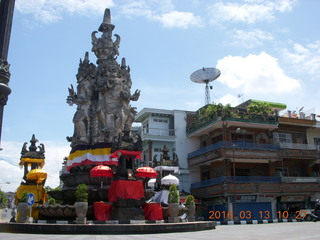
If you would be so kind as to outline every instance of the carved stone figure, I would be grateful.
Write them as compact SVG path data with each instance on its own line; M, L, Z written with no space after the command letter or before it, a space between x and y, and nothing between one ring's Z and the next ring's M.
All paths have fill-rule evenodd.
M120 36L114 33L115 41L112 40L112 33L114 26L110 20L110 10L106 9L103 21L99 28L99 32L103 34L98 38L98 31L94 31L91 36L92 42L92 50L98 59L97 66L89 61L89 54L86 52L84 60L80 60L77 76L77 91L76 93L72 85L69 89L69 95L66 102L71 105L76 104L77 110L73 118L74 126L74 133L72 137L67 137L73 147L78 144L87 144L92 145L102 142L113 142L116 138L119 145L120 137L124 130L130 129L136 114L135 108L130 106L130 101L138 101L141 92L137 90L131 95L131 89L132 83L130 75L130 68L126 64L125 58L122 58L121 65L118 64L116 60L119 55Z

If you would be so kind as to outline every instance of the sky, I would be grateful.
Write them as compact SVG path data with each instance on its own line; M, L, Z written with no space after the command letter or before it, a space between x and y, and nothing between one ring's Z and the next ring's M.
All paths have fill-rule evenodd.
M249 99L254 99L285 103L288 110L296 111L303 107L306 113L320 114L320 31L318 24L320 20L320 1L316 0L137 0L16 0L8 58L10 65L11 77L9 85L12 91L4 111L0 158L0 188L5 191L15 191L21 181L23 173L18 166L22 146L24 142L29 142L33 134L46 148L46 164L43 168L49 173L46 185L56 188L59 184L59 171L62 165L63 158L69 154L70 146L65 137L73 135L73 125L72 120L76 107L71 107L65 102L70 84L76 85L76 75L80 58L84 59L85 51L89 52L90 61L95 63L96 57L91 51L91 33L99 28L102 21L105 7L111 9L111 20L115 27L112 34L119 34L121 38L119 62L123 56L131 69L133 85L131 91L141 90L140 100L131 104L139 111L145 108L174 109L195 111L205 104L205 86L191 81L190 76L193 72L204 67L218 68L221 72L221 76L209 84L213 87L210 92L211 102L236 105Z

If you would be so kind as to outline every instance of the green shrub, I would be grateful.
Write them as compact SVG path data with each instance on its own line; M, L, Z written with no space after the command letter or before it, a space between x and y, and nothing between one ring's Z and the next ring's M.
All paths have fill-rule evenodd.
M169 189L168 199L168 203L179 203L179 194L175 185L173 184L172 184Z
M186 198L185 204L188 205L195 205L194 198L194 196L192 195L188 195Z
M27 198L29 193L27 191L23 191L22 195L20 199L18 199L18 202L27 202Z
M79 184L77 187L77 188L75 192L76 201L79 202L87 202L88 200L87 185L85 184Z

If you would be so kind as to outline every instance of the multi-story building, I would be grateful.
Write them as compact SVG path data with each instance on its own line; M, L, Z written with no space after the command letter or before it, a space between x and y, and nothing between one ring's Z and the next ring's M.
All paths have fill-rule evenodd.
M172 160L178 157L179 161L179 173L178 177L180 181L179 190L189 192L190 190L190 183L187 156L188 153L187 148L186 121L187 112L180 110L168 110L148 108L144 108L136 116L135 122L141 124L138 130L141 136L143 144L143 155L145 163L151 166L153 162L159 162L161 157L162 149L166 146L169 150L170 159Z
M286 104L272 103L267 104L273 108L274 114L256 114L248 113L247 108L250 103L259 103L260 101L250 100L234 108L228 107L218 108L209 115L202 116L204 111L200 110L196 115L188 115L187 123L188 145L189 152L188 157L191 183L191 193L202 200L208 208L206 212L209 218L214 219L238 218L243 219L259 219L299 217L297 210L303 208L312 208L316 198L320 198L319 165L319 145L320 131L314 114L307 116L302 112L297 116L288 111L285 115L279 116L278 112L286 108Z

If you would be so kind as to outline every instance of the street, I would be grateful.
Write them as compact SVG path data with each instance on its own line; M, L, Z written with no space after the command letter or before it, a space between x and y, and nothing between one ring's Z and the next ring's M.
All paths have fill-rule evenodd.
M78 234L70 235L57 234L53 235L31 234L22 234L0 233L0 239L13 240L40 240L44 239L49 240L56 240L68 238L69 240L90 239L113 240L117 239L121 240L130 239L148 240L153 239L162 239L160 240L169 239L181 240L190 239L199 239L203 240L210 239L218 239L229 240L227 239L266 240L272 239L283 240L288 239L292 240L297 239L302 240L306 239L311 240L316 240L320 239L320 222L296 222L292 223L282 223L239 225L225 225L219 226L214 230L193 232L179 233L157 234L135 235L76 235Z

